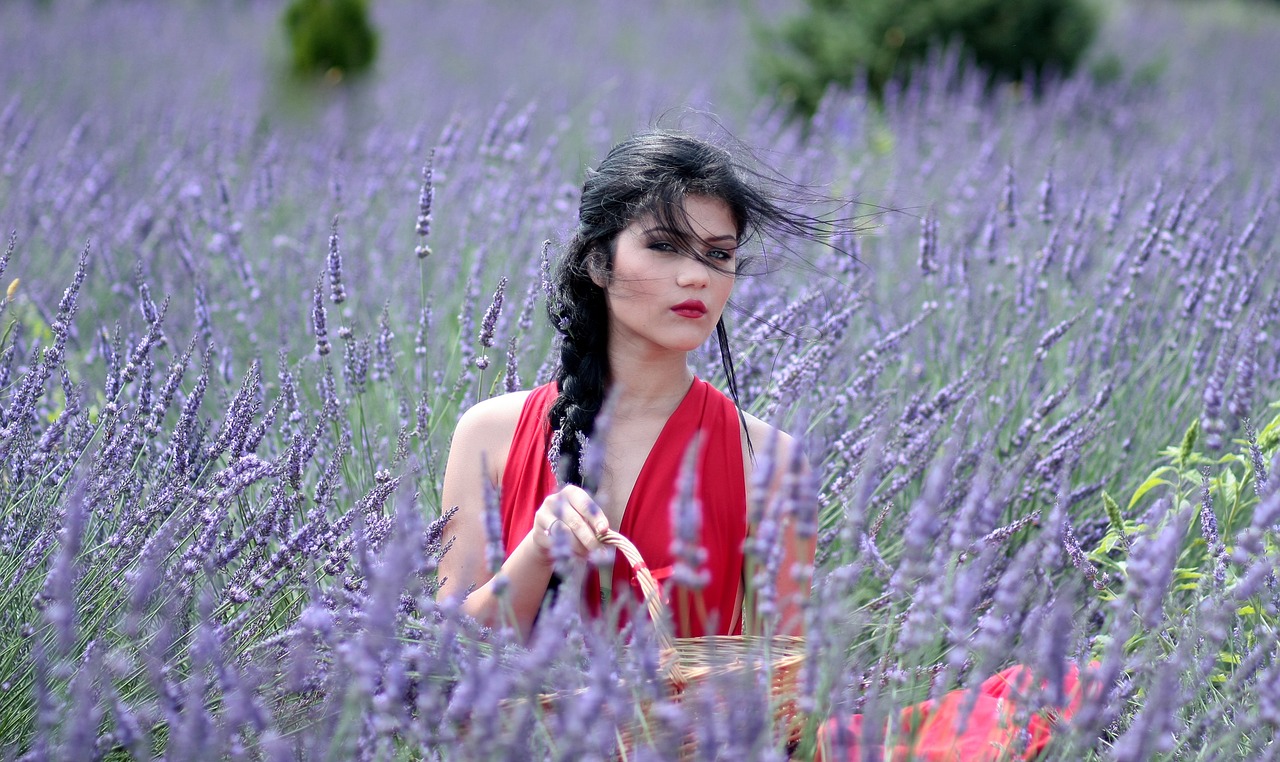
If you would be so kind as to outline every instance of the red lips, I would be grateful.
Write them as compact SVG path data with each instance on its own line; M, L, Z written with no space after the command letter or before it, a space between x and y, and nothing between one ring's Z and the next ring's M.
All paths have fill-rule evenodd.
M699 300L687 300L672 307L671 311L683 317L690 318L699 318L703 316L707 313L707 309L704 303Z

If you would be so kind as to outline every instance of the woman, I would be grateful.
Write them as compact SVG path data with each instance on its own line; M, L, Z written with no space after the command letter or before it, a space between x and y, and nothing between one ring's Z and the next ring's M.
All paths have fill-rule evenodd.
M440 563L441 597L463 597L463 610L485 624L499 624L506 615L527 638L553 578L553 547L562 542L581 558L601 548L597 535L613 527L634 542L661 583L677 565L671 551L670 510L682 459L696 438L696 477L704 563L701 580L669 580L663 595L682 604L674 606L678 635L740 633L748 486L755 443L772 443L777 470L768 483L776 492L793 446L791 438L738 408L735 378L722 316L737 276L748 260L743 244L761 234L813 235L817 221L781 208L726 151L693 137L650 131L616 145L584 183L577 230L557 267L549 311L560 340L560 365L553 384L489 399L466 411L455 431L444 479L442 504L460 507L450 525L455 543ZM687 357L713 333L717 334L733 400L693 375ZM779 574L777 631L797 633L804 626L799 608L808 592L808 574ZM583 595L592 612L631 584L630 571L619 559L587 575ZM500 488L504 560L496 576L485 560L485 487ZM792 521L783 535L782 570L812 568L813 540L797 541ZM584 485L584 447L604 453L598 483ZM610 395L610 424L592 441L606 394Z
M441 559L442 597L461 597L463 611L488 624L512 624L527 638L553 578L553 549L567 546L581 558L602 547L596 536L612 527L632 539L659 580L674 569L670 512L686 451L694 444L705 580L670 580L663 595L685 605L672 605L678 635L740 633L744 542L748 536L747 499L755 443L771 443L774 468L759 481L776 493L791 459L792 439L738 408L735 378L722 316L738 273L747 265L743 243L760 234L813 235L818 225L813 219L786 211L753 186L728 153L697 139L654 131L616 145L584 183L578 229L557 269L549 312L560 338L560 364L554 384L486 400L467 411L457 425L445 474L443 504L460 508L451 523L454 547ZM861 716L834 718L823 725L818 741L830 758L860 759L864 753L937 760L997 759L1025 736L1020 755L1029 760L1048 742L1050 721L1038 715L1025 725L1013 721L1018 697L1034 680L1024 667L1012 667L984 682L974 702L961 691L903 710L900 735L910 740L892 749L864 749ZM791 520L782 531L776 633L801 633L814 553L814 541ZM733 400L693 376L687 357L716 331ZM582 593L591 612L631 580L624 561L587 574ZM485 492L500 487L504 558L496 575L486 559ZM1069 716L1079 704L1079 672L1072 666L1064 686L1069 702L1056 716ZM584 486L585 447L604 456L598 482ZM607 393L611 404L609 425L591 440ZM965 731L955 733L957 715L970 705Z

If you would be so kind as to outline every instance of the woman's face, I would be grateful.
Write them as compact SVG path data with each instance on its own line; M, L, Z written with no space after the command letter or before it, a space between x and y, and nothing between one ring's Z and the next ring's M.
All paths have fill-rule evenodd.
M614 246L613 266L607 284L596 282L605 289L609 320L611 350L631 348L644 354L660 350L687 352L698 348L712 333L728 301L735 279L737 224L728 206L720 199L693 195L685 198L683 207L688 229L683 233L665 228L652 214L637 218L619 233Z

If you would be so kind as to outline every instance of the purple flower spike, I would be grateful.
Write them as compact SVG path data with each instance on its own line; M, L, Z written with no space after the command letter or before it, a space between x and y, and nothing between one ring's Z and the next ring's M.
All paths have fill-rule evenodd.
M323 278L320 278L313 290L313 308L311 313L313 333L316 340L316 353L323 357L331 352L331 345L328 339L326 311L323 299Z
M1004 172L1004 187L1001 205L1006 217L1006 226L1011 229L1017 226L1016 202L1017 188L1015 174L1012 164L1006 164Z
M672 535L671 552L675 560L672 579L679 585L694 591L703 589L710 580L710 572L705 569L706 551L701 544L702 507L696 493L698 456L701 448L701 436L695 436L686 450L682 462L676 495L671 504L671 519Z
M432 252L430 247L427 243L427 239L431 231L432 213L432 206L434 197L433 178L433 167L435 159L435 151L433 148L422 170L422 182L419 197L419 209L417 218L416 231L420 241L415 250L418 258L423 259L429 257Z
M329 278L331 298L334 304L340 304L346 300L346 294L342 279L342 260L339 245L339 236L338 231L339 217L335 215L332 222L327 261L327 267Z
M492 485L486 477L484 481L484 523L486 539L485 550L486 564L490 574L496 574L500 571L506 555L504 551L501 517L501 498L499 488ZM482 473L488 473L487 459L482 453Z
M482 348L482 354L474 360L476 365L481 370L487 369L489 362L489 358L483 351L493 347L498 318L502 310L508 278L502 275L495 290L491 303L484 314L479 335L479 342Z
M936 214L930 210L922 221L922 228L919 247L919 257L918 264L922 273L926 276L932 275L939 270L938 257L938 220Z

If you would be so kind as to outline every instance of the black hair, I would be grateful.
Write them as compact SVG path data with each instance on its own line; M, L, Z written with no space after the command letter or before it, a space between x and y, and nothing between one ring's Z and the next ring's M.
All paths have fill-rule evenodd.
M591 436L609 384L608 353L608 322L605 293L592 275L611 277L614 247L618 234L638 217L652 215L661 226L674 232L681 253L707 260L692 243L698 239L684 213L683 199L693 195L721 200L729 209L736 224L739 247L755 237L782 236L816 237L830 231L824 221L787 208L770 188L778 183L736 160L731 152L698 137L662 130L639 133L614 146L596 168L588 172L582 191L577 229L557 264L547 311L559 336L560 363L555 376L560 391L548 414L553 438L552 457L558 457L557 476L562 483L582 484L582 443ZM730 395L742 416L735 371L722 317L715 328ZM739 271L748 266L751 258L740 254L736 264Z

